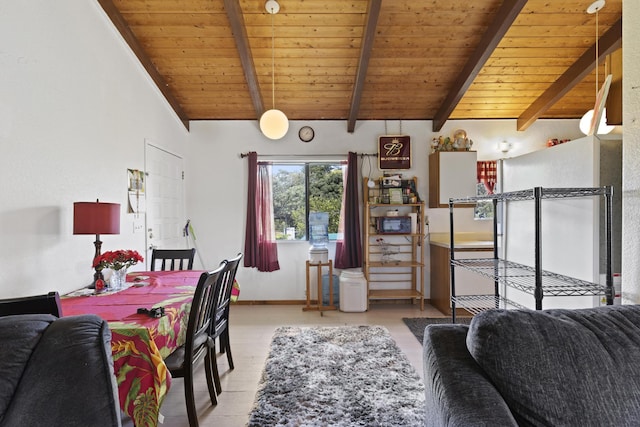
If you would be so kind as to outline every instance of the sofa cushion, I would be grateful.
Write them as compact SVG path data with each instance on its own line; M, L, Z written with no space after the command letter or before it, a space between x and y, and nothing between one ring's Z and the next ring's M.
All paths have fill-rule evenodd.
M483 369L503 396L520 425L575 426L623 426L640 425L640 306L607 306L589 309L531 311L519 310L490 310L473 317L467 337L467 346L472 356Z
M29 315L0 317L0 343L2 343L2 350L0 354L0 420L2 420L9 407L33 352L39 343L42 335L56 317L46 314L27 314Z
M106 321L95 315L70 316L57 319L50 315L22 315L0 318L0 337L17 327L21 332L14 334L10 341L2 341L3 353L7 346L14 350L26 341L25 348L29 348L31 353L25 365L18 366L11 360L4 358L0 364L0 372L12 373L12 367L19 373L20 377L5 413L0 417L0 427L26 426L35 427L121 427L117 385L113 370L111 347L111 335ZM31 345L35 333L39 334L36 345Z

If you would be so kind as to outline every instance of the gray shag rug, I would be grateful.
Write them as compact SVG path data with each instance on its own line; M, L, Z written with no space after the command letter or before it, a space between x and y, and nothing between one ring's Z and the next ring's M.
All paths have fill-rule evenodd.
M419 342L423 345L424 330L428 324L448 324L452 323L450 316L445 318L402 318L403 321L407 326ZM470 324L472 317L466 317L456 316L456 324Z
M279 426L423 426L425 422L425 392L423 383L416 371L391 337L386 328L379 326L345 326L341 327L281 327L276 330L258 389L248 425L252 427Z

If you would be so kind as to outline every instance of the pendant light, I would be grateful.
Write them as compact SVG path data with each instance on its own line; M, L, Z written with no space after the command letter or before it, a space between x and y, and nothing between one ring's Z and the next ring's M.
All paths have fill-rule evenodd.
M278 140L285 136L289 127L288 117L281 111L275 108L275 68L274 41L275 37L274 29L273 16L279 12L280 6L276 0L268 0L265 4L265 9L271 16L272 38L272 109L265 111L260 118L260 128L263 134L268 138L274 140Z
M595 89L596 99L597 101L599 86L598 70L599 48L599 30L598 32L599 17L598 13L605 5L605 0L595 0L587 9L587 13L596 15L595 50L595 70L596 76ZM592 109L584 114L580 121L579 126L580 130L586 135L589 134L591 124L594 114L594 110ZM606 120L606 109L604 109L599 123L594 133L596 134L608 134L613 130L614 126L607 125Z

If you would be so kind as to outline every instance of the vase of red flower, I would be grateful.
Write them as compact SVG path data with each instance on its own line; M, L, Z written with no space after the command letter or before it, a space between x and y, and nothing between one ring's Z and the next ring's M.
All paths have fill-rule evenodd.
M109 281L108 290L115 290L120 289L126 285L126 273L128 268L133 265L144 260L142 256L135 250L117 250L115 251L108 251L102 254L94 260L93 266L97 271L101 271L106 268L110 268L113 272Z

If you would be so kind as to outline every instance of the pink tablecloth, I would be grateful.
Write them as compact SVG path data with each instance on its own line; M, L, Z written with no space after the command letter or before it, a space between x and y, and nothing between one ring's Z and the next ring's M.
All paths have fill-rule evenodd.
M127 281L136 285L116 293L86 296L62 297L62 308L64 316L91 313L96 314L108 322L112 335L112 350L115 373L117 378L121 408L130 416L137 427L148 426L157 426L160 405L170 386L171 377L163 361L169 354L184 343L190 306L197 283L202 271L183 271L137 272L128 275ZM166 316L159 318L152 318L144 314L137 314L137 308L164 307Z

